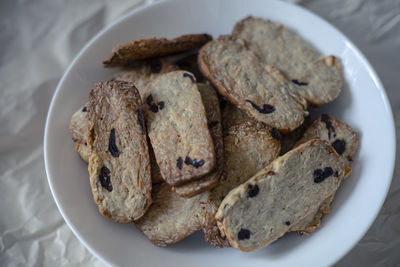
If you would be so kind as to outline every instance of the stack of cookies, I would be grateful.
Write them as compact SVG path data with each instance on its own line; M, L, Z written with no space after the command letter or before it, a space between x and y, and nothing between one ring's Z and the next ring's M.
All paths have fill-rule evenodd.
M215 40L206 34L183 35L174 39L156 38L135 41L117 46L103 63L105 67L122 67L110 81L97 83L91 91L87 102L71 117L70 128L77 152L88 165L89 178L94 200L101 214L118 223L134 223L154 245L165 246L173 244L201 229L207 242L215 247L234 247L243 251L249 251L267 246L288 232L310 233L320 226L322 217L329 212L331 203L342 181L350 172L350 164L358 146L357 132L343 122L324 114L313 122L309 120L308 106L317 107L335 100L341 92L343 78L339 59L333 56L322 56L306 42L280 25L267 20L249 17L236 23L231 35L224 35Z

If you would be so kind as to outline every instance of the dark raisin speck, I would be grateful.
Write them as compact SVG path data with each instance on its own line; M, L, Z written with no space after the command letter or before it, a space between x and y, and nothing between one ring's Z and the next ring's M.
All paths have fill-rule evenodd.
M330 120L330 117L326 114L322 114L321 117L321 121L324 122L328 131L328 137L331 138L331 133L335 131L334 126L333 128L332 124Z
M249 100L246 100L246 102L250 103L254 109L255 109L259 112L263 114L268 114L274 112L275 110L274 106L273 106L269 104L264 104L262 109L261 107L260 107L256 104Z
M109 151L113 157L118 157L119 155L119 150L116 143L116 138L115 129L113 128L110 133L108 149L109 149Z
M205 162L204 160L200 160L199 163L198 161L195 167L197 168L203 166Z
M82 112L87 112L87 107L85 105L82 109Z
M254 186L250 184L248 186L248 198L251 198L257 196L259 192L259 188L258 185L254 185Z
M242 240L249 239L250 237L250 231L246 229L241 228L239 232L238 233L238 240Z
M183 77L187 77L191 79L192 83L195 83L196 82L194 77L192 77L194 76L188 73L186 71L183 75Z
M162 65L161 60L157 59L154 59L150 61L150 69L151 73L160 73L162 69Z
M158 111L158 106L154 104L150 105L150 110L155 113L159 112Z
M142 109L137 109L136 111L138 115L138 121L142 129L142 134L144 135L146 131L146 127L144 121L144 115Z
M149 96L148 94L148 97L146 98L146 102L149 106L150 105L153 103L153 98L151 93Z
M186 165L191 165L192 163L192 161L190 157L186 156L185 161L184 161Z
M270 169L267 173L267 175L275 175L275 172L271 170Z
M165 104L165 102L164 101L160 101L158 104L159 109L162 110L164 108Z
M277 140L279 141L281 138L279 131L275 128L273 128L270 132L272 137Z
M346 142L342 139L339 139L335 140L332 144L333 147L339 155L342 155L344 153L346 145Z
M107 191L111 192L113 189L113 187L111 183L110 172L110 171L107 167L103 166L100 171L99 178L101 186L107 190Z
M324 180L333 174L333 171L331 167L327 167L323 169L325 170L319 169L315 170L314 173L314 182L317 183L323 182Z
M297 85L301 86L305 86L309 84L306 82L302 82L296 79L293 79L292 82Z
M290 221L286 221L285 223L288 227L289 226L291 225Z
M204 165L205 161L203 160L197 161L197 159L192 159L188 156L186 156L184 163L187 165L191 165L196 168L198 168Z
M177 160L177 167L180 169L182 169L183 164L183 160L180 156Z

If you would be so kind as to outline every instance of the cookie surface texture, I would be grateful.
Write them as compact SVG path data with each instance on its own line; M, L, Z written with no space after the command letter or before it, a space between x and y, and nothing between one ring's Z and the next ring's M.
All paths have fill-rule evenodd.
M167 183L162 183L153 187L153 203L143 217L136 221L135 222L136 226L141 230L152 243L158 246L167 246L173 244L194 233L201 228L201 217L204 205L204 199L207 195L207 192L195 196L191 198L182 198L173 193Z

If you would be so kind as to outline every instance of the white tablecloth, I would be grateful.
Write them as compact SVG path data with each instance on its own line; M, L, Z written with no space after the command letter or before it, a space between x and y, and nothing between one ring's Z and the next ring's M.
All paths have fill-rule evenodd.
M43 158L43 133L47 111L53 93L61 76L78 52L91 37L122 14L138 6L152 1L140 0L122 1L100 0L77 1L49 0L8 0L0 2L0 150L0 266L104 266L77 239L68 228L56 207L47 184ZM387 91L394 112L397 132L400 125L400 70L400 0L348 0L304 0L297 3L315 12L336 26L356 44L371 62L381 79ZM389 194L379 215L372 227L356 247L337 263L337 266L400 266L400 170L397 164Z

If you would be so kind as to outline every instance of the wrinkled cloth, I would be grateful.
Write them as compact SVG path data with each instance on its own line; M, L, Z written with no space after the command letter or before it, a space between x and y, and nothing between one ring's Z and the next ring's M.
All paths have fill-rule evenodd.
M46 177L43 156L43 135L46 116L52 95L63 73L76 55L89 40L100 30L128 11L141 5L148 4L153 0L132 0L128 1L94 0L81 1L71 0L18 0L3 0L0 4L0 77L1 85L0 114L0 266L105 266L81 244L65 223L52 198ZM358 46L372 64L383 82L390 100L395 118L396 130L399 134L400 119L400 74L400 58L399 54L400 40L400 0L354 0L350 1L332 0L307 0L299 1L291 0L318 14L338 28ZM398 164L395 170L391 188L381 212L371 228L364 237L336 266L394 266L400 264L400 172ZM396 155L400 158L398 149Z

